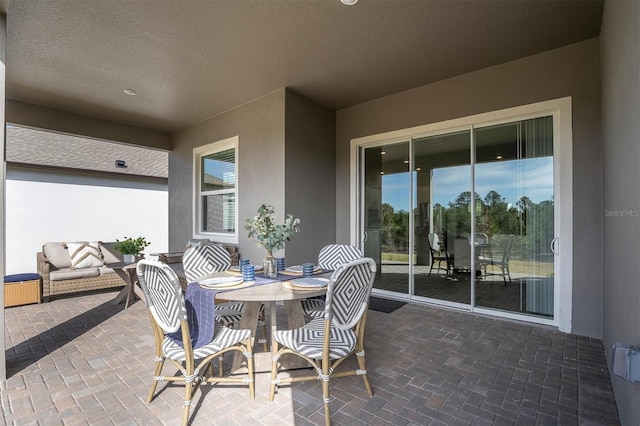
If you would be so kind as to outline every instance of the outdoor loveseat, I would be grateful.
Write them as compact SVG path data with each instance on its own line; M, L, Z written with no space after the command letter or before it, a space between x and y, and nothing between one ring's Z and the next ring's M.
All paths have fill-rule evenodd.
M123 262L123 255L113 248L114 243L78 241L79 242L49 242L44 244L42 252L37 252L37 272L42 278L42 295L45 302L52 296L116 287L121 287L126 284L108 264Z
M51 296L124 286L125 282L120 277L109 265L114 263L123 262L123 255L114 248L114 242L95 242L80 241L76 242L49 242L44 244L42 252L37 252L37 272L42 278L42 298L46 303ZM177 253L157 253L158 260L168 263L177 274L183 287L187 284L182 266L182 252ZM238 265L239 255L237 247L229 245L222 245L231 255L231 265ZM209 240L191 240L189 244L205 242Z

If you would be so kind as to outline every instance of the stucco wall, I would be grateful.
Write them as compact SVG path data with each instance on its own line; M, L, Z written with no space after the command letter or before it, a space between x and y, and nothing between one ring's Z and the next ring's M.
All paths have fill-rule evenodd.
M239 136L238 149L238 174L237 178L239 227L239 246L242 257L250 258L254 264L261 262L265 254L264 249L256 247L255 243L248 239L243 227L245 219L255 216L260 203L272 204L275 208L280 221L284 217L285 208L284 175L285 158L284 154L285 88L272 93L191 127L173 135L174 150L169 154L169 194L169 243L172 251L181 251L189 239L193 237L193 149L208 144L235 136Z
M68 173L8 167L6 186L6 274L36 272L36 253L42 250L43 243L51 241L113 241L127 237L143 236L152 244L144 250L146 254L168 250L167 184L163 183L139 181L123 178L88 175L84 173Z
M286 164L285 183L285 201L286 211L301 219L301 233L293 237L287 244L287 263L291 265L316 260L321 247L335 241L335 112L309 100L287 89L286 104L285 143L285 160Z
M570 96L573 103L573 182L574 216L573 221L574 249L573 272L574 281L573 328L574 333L595 337L602 337L602 173L600 131L600 81L599 44L597 38L587 41L457 77L341 110L337 112L336 164L337 170L336 197L337 241L350 242L349 211L349 148L351 139L364 136L438 122L511 107Z
M275 255L286 255L288 265L316 259L321 246L335 240L335 112L284 88L175 134L173 138L174 150L170 155L170 245L173 250L182 250L186 241L193 236L193 148L238 135L238 174L237 178L239 221L238 246L242 257L250 258L254 263L261 263L266 252L247 236L243 227L246 219L255 216L260 204L271 204L276 208L277 221L282 221L286 213L302 219L301 233L293 237L284 250Z
M640 208L640 126L640 2L607 1L605 5L601 37L602 75L602 97L604 209L602 213L604 233L603 245L604 273L604 344L610 367L612 362L610 349L613 343L620 342L640 346L640 228L640 217L636 216ZM640 382L633 384L611 374L612 383L622 425L640 425Z

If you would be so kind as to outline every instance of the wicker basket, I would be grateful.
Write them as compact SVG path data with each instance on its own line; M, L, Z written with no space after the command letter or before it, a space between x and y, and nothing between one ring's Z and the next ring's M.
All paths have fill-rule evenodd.
M41 303L40 278L31 280L11 282L5 282L4 287L5 307L9 307L37 303Z

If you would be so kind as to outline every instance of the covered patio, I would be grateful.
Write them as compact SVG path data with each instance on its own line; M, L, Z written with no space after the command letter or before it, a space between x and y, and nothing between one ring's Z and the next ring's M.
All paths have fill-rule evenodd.
M559 110L570 132L558 138L558 182L565 185L557 199L562 243L557 264L565 266L555 285L553 326L507 320L438 307L409 304L392 313L371 312L368 325L367 360L375 396L369 399L356 378L336 379L332 407L335 424L638 424L640 385L612 374L611 346L617 342L639 347L640 311L638 220L640 171L637 166L640 141L638 75L640 3L632 1L399 2L361 1L355 7L332 1L181 2L97 2L91 7L80 7L81 1L0 1L0 44L3 48L1 76L4 101L0 113L5 124L169 152L167 251L181 251L190 238L208 238L198 201L206 173L198 173L198 158L235 149L238 181L235 235L226 240L254 262L265 257L239 226L264 201L303 220L304 236L287 244L287 262L302 263L314 258L323 245L336 242L364 245L359 201L358 149L374 142L377 149L398 136L414 138L413 130L447 132L461 123L472 129L489 116L493 124L506 111L560 101L571 108ZM108 303L116 293L106 292L9 309L1 313L6 352L0 353L0 393L3 421L8 424L178 424L183 389L169 387L151 405L145 402L151 375L152 337L143 303L126 310ZM201 389L192 411L194 424L319 424L322 419L319 386L314 382L282 389L275 402L267 402L267 376L258 376L256 400L250 401L244 388ZM38 233L37 225L54 228L47 213L60 204L45 200L45 191L27 194L43 217L23 228ZM3 155L3 172L43 171L38 164L11 164ZM3 256L17 246L0 230ZM141 221L154 210L140 203L135 214ZM510 301L522 311L522 288ZM119 232L95 237L109 242L124 235ZM92 177L92 171L70 170L78 178ZM22 229L0 214L8 230ZM80 208L67 216L74 225ZM68 171L53 161L51 170ZM97 230L95 218L86 225ZM32 259L35 247L23 255Z
M619 421L601 341L561 332L551 327L516 322L431 306L408 304L391 313L369 310L366 334L367 368L375 396L368 397L359 378L349 377L332 380L332 421L340 425L561 424L617 425ZM145 402L152 375L153 339L145 305L140 300L127 309L111 303L117 292L108 291L73 297L59 298L48 303L16 307L6 310L7 381L1 385L3 424L89 424L93 425L180 424L183 388L179 386L159 387L160 393L150 405ZM269 373L258 373L256 377L256 398L250 401L246 387L202 386L194 398L190 425L288 424L293 425L319 424L323 422L321 387L319 383L308 382L280 388L274 402L268 402Z

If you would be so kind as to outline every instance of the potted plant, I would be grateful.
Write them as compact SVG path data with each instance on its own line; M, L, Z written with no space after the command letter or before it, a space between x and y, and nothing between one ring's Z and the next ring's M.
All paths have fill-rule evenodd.
M265 277L274 278L277 274L276 260L272 257L274 252L284 248L285 242L290 240L291 235L300 231L298 227L300 220L289 214L287 215L283 224L276 224L274 216L275 211L273 206L262 204L258 209L258 215L253 218L247 219L245 223L245 228L248 232L248 237L256 239L258 245L263 247L267 250L267 255L264 260L263 269Z
M124 262L129 263L133 263L139 255L150 243L146 241L145 237L136 237L138 238L125 237L125 239L121 241L117 239L115 245L114 243L114 248L124 255Z

